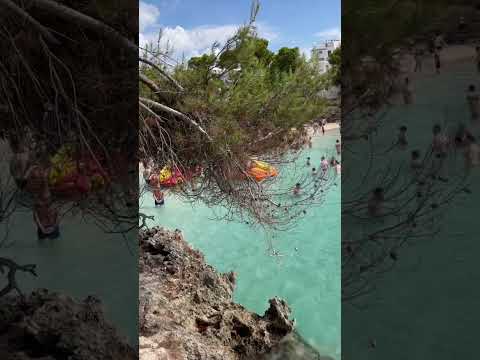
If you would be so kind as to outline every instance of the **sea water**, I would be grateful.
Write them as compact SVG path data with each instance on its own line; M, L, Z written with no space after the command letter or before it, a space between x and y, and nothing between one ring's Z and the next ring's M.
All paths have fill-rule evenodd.
M391 359L470 359L478 346L478 305L480 301L480 292L475 285L480 277L478 258L480 251L480 242L478 238L478 205L480 201L480 168L473 168L469 184L472 194L459 194L446 210L440 233L430 238L419 239L398 251L399 259L396 266L376 282L376 289L367 296L357 302L357 308L344 303L343 314L348 323L343 328L343 337L349 341L342 351L344 355L360 360ZM383 158L376 157L377 169L384 167L386 162L396 157L396 162L402 159L408 163L412 149L421 149L423 153L432 140L432 126L437 123L452 132L462 121L479 141L480 126L471 122L467 103L465 99L467 86L472 83L479 87L478 75L475 65L472 61L453 65L439 75L423 75L413 83L415 90L415 103L411 105L397 105L391 108L382 122L376 146L386 148L395 139L399 126L406 125L409 144L405 150L392 151ZM451 175L459 175L463 170L463 157L458 155L457 166L449 167ZM377 346L372 350L368 345L370 339L376 339Z
M340 177L337 182L326 191L324 202L320 205L309 208L306 214L294 229L281 232L266 232L250 226L245 223L215 220L216 215L222 209L211 209L202 204L193 205L183 202L172 193L167 194L164 206L155 208L152 194L148 192L143 195L140 205L141 211L156 218L147 225L158 225L173 229L181 229L187 241L205 254L207 262L222 272L233 271L237 272L237 285L233 299L252 311L261 314L268 308L268 299L278 296L285 299L292 309L297 329L304 339L318 349L321 354L340 359L340 316L341 312L340 295ZM295 167L303 167L305 173L310 173L312 167L319 167L321 157L326 155L328 160L335 152L335 142L340 136L338 130L332 130L314 138L312 148L303 150L298 159ZM283 256L277 257L271 256L268 251L270 243ZM280 172L279 183L287 177L289 172ZM305 166L307 157L311 158L312 166Z
M7 220L0 223L0 257L11 258L19 264L36 264L38 277L19 272L17 276L19 286L25 295L33 289L45 288L50 291L60 292L72 297L78 301L82 301L91 294L101 300L106 317L116 328L120 335L126 337L134 347L138 342L138 244L136 232L125 234L107 234L90 219L77 215L69 215L62 218L60 225L61 236L55 240L45 239L40 241L37 237L37 229L30 209L19 207ZM0 161L1 180L6 182L6 176L9 176L8 158L1 156ZM0 154L4 155L9 152L4 142L0 144ZM5 284L5 277L0 274L0 288Z

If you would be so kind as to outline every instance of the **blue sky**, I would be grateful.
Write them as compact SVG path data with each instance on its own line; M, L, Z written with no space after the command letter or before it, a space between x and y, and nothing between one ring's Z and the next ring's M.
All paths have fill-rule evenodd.
M140 2L140 44L156 39L159 29L162 28L164 36L162 41L165 45L167 41L174 47L175 57L180 57L183 53L187 58L206 52L214 41L223 42L242 24L249 20L251 0L147 0ZM257 20L257 25L260 36L269 39L271 50L277 50L283 46L293 47L297 46L307 53L316 44L329 39L340 39L341 0L261 0L261 8Z

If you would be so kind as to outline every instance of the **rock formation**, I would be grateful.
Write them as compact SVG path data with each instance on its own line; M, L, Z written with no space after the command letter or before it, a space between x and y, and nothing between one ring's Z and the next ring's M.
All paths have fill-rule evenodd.
M93 297L87 297L81 304L67 296L42 290L38 290L25 297L18 297L8 296L0 298L0 359L11 360L57 360L61 359L70 360L129 360L138 359L138 351L128 345L127 341L119 336L113 326L105 320L99 300Z
M140 360L224 360L257 359L268 352L293 330L293 321L289 320L290 310L288 306L283 300L276 298L269 300L270 306L263 316L248 311L240 305L233 302L232 296L235 285L235 273L221 274L205 263L203 255L189 246L184 240L180 231L168 231L160 227L140 232L140 285L139 311L140 333Z

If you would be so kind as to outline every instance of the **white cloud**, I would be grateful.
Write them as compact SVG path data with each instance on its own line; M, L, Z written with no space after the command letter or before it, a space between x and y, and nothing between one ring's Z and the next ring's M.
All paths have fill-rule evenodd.
M187 58L192 56L196 56L209 51L214 42L218 42L222 44L235 33L237 29L237 25L225 25L221 26L203 26L191 29L186 29L180 26L172 27L166 27L162 28L162 37L160 43L162 47L169 45L173 50L173 57L180 58L183 54ZM158 34L160 27L154 30L139 34L139 44L144 46L146 42L157 40Z
M300 49L300 53L305 55L305 56L308 61L311 57L311 52L313 47L301 47Z
M269 25L263 22L257 22L256 25L258 36L261 38L267 39L270 43L271 42L275 40L279 37L279 33L273 28Z
M160 15L160 11L158 7L152 4L147 3L140 0L139 13L139 26L140 34L147 29L158 24L159 19Z
M341 38L341 32L340 28L336 27L337 28L333 28L325 29L316 33L315 36L321 39L322 40L340 40Z
M211 47L214 42L218 42L222 44L235 33L239 26L234 24L220 25L219 26L209 25L187 29L181 26L169 27L162 27L160 23L160 9L154 5L140 0L139 15L139 43L142 48L147 43L153 41L157 42L160 29L162 30L162 37L159 45L164 48L168 45L173 51L172 57L179 59L184 55L187 59L193 56L197 56L210 51ZM259 22L257 26L259 36L272 41L278 38L278 34L275 30L265 23Z

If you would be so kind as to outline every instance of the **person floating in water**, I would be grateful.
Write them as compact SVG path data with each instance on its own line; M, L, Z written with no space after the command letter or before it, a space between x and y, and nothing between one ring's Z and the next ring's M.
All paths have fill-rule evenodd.
M153 192L155 206L160 206L165 204L164 194L161 190L160 187L157 187Z
M297 196L300 195L301 189L301 184L299 183L297 183L294 188L293 190L293 194Z
M475 85L471 84L468 89L466 97L466 99L468 103L472 120L478 120L480 113L480 97L476 89Z
M336 151L338 156L339 155L341 154L341 144L339 139L337 139L335 145Z

